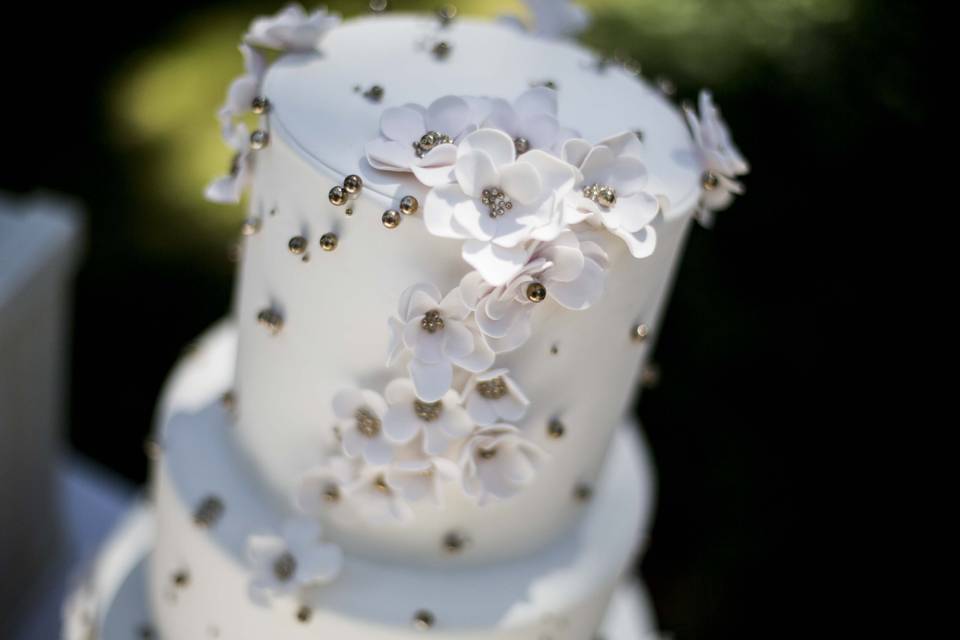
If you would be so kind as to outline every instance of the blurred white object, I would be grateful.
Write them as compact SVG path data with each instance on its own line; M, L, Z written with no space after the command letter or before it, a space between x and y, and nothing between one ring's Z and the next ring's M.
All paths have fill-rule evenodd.
M61 554L58 491L55 469L64 428L67 337L70 320L72 282L82 247L81 216L75 205L53 197L0 198L0 500L8 526L0 527L0 630L8 613L18 610L25 595Z

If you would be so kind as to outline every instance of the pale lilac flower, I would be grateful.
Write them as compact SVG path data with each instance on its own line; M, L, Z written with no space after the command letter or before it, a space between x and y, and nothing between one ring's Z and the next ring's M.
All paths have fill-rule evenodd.
M560 126L558 119L558 111L557 90L543 86L529 88L512 102L501 99L491 99L490 111L482 126L503 131L513 140L518 154L522 154L528 150L538 149L550 152L558 151L565 140L579 136L575 130Z
M418 398L412 380L405 378L399 378L390 382L384 392L388 407L383 419L383 430L388 439L399 444L407 444L419 436L423 436L423 452L431 456L439 456L446 452L454 441L464 438L471 432L474 425L462 405L460 396L455 389L450 389L436 402L426 402ZM417 469L416 463L412 468Z
M262 602L269 596L295 593L303 588L331 582L339 575L343 559L341 549L336 545L322 542L320 525L314 521L292 520L284 524L282 535L251 535L247 540L247 557L252 570L251 594Z
M248 44L275 50L295 52L307 52L315 50L326 33L340 23L340 15L330 13L324 8L318 9L308 14L299 3L291 3L273 16L264 16L256 18L251 24L243 40Z
M516 427L505 423L480 429L465 443L460 460L463 488L466 494L474 498L482 505L492 500L512 497L532 482L544 454L538 447L524 437Z
M509 370L501 368L474 375L468 381L464 389L465 405L470 418L479 426L488 426L501 422L513 423L522 419L531 403L516 383L508 374Z
M418 284L407 289L401 296L398 308L398 318L389 318L392 337L387 366L392 365L404 351L411 353L408 370L419 399L425 402L435 402L442 399L453 384L453 365L471 372L483 371L493 364L494 354L477 328L467 320L470 312L464 304L459 291L455 289L442 299L438 289L430 284Z
M338 422L337 426L344 454L351 458L362 458L370 465L382 465L388 463L393 457L393 448L384 435L382 422L387 406L383 398L375 392L368 390L351 389L338 392L333 399L333 410Z

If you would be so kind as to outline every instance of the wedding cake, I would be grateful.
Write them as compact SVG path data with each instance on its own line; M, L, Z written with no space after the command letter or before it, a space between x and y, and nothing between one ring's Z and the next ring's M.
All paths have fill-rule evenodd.
M68 638L397 640L422 636L446 640L625 640L653 630L650 618L608 609L646 538L653 496L651 464L637 427L627 418L691 221L730 204L747 169L707 92L696 107L678 108L630 62L596 55L566 38L586 25L587 14L566 2L529 1L534 24L509 18L486 22L456 15L450 6L432 17L385 13L347 20L294 6L253 22L240 45L247 71L232 83L218 121L235 154L229 174L210 183L206 197L221 202L247 201L235 309L178 364L161 399L149 506L120 529L66 607Z

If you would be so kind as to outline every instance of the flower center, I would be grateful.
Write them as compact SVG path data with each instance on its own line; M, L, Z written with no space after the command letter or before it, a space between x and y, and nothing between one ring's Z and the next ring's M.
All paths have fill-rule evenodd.
M428 131L417 141L412 143L417 158L421 158L434 148L441 144L446 144L453 143L453 139L449 136L443 133L435 131Z
M716 189L719 185L719 179L717 175L713 173L708 171L703 174L702 179L702 183L704 190L709 191Z
M609 186L600 184L593 184L583 188L583 196L605 207L613 207L616 203L617 197L614 189Z
M381 474L376 477L373 482L374 488L381 493L388 494L392 493L390 488L385 479L385 476Z
M445 325L444 321L438 310L429 310L424 316L421 322L421 328L431 334L443 329Z
M495 457L497 453L497 447L491 447L489 448L479 448L478 453L481 459L486 460L491 459Z
M361 408L356 411L354 416L356 421L358 431L364 436L368 438L372 438L378 435L381 429L381 420L367 408Z
M431 422L437 419L441 415L443 408L442 401L430 402L424 402L418 399L414 401L414 410L418 418L426 422Z
M332 483L328 483L323 490L323 497L327 502L334 503L339 501L341 496L340 489L336 484Z
M274 576L283 583L289 581L293 576L296 570L297 563L293 555L288 552L284 552L276 559L273 565Z
M490 217L495 218L505 215L514 205L509 197L500 189L495 187L490 187L482 190L481 200L482 204L486 206Z
M507 394L508 390L503 378L499 376L490 380L482 381L478 382L476 386L477 392L484 398L494 400L501 398Z
M521 155L525 153L530 150L531 146L529 140L524 137L520 136L514 139L514 144L517 155Z

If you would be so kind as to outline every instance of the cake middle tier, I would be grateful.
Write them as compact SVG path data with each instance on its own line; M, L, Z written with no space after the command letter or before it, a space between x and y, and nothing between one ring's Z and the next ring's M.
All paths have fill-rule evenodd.
M408 375L404 366L386 367L390 336L388 319L397 316L402 293L412 285L429 282L445 294L455 288L470 268L461 259L459 244L429 235L420 216L405 216L398 228L386 228L380 220L388 199L367 189L349 203L350 215L326 202L333 182L303 159L274 123L270 146L258 152L252 202L258 232L244 237L238 310L239 346L236 378L237 436L242 451L277 500L290 504L305 473L340 448L333 398L344 389L368 389L381 393L391 380ZM535 479L517 495L480 506L456 484L445 485L442 507L425 500L412 504L412 521L370 523L354 518L321 515L328 537L352 553L383 559L435 563L450 536L469 540L453 562L472 564L519 556L541 547L568 528L581 510L575 495L589 490L598 475L614 429L627 411L654 336L690 216L657 219L658 247L651 257L636 261L617 238L602 243L611 261L603 296L588 311L567 311L548 298L533 310L531 337L518 349L497 355L495 368L502 368L530 402L525 416L514 425L545 454ZM320 244L324 234L336 234L336 246L326 251Z

